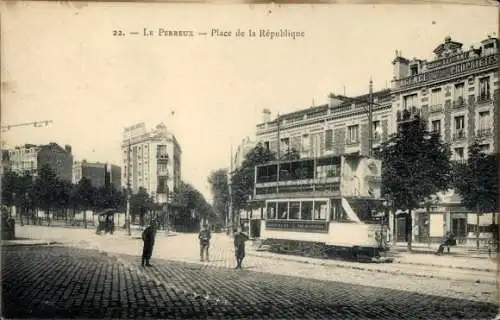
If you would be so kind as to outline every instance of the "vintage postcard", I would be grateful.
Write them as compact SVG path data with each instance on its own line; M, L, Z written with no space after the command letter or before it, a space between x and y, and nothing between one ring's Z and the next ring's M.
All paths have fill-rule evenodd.
M494 1L391 3L249 3L5 1L1 4L1 227L1 317L7 319L22 318L293 319L498 319L497 268L499 241L499 43L498 5Z

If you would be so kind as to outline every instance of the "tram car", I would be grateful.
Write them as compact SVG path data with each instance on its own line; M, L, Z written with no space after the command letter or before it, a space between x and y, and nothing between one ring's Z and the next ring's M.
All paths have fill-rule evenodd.
M261 245L271 251L286 253L292 253L316 257L331 257L382 262L391 260L385 256L389 248L386 241L387 221L381 195L381 164L380 160L360 155L342 155L273 162L255 167L255 178L254 199L264 204L264 218L261 222Z

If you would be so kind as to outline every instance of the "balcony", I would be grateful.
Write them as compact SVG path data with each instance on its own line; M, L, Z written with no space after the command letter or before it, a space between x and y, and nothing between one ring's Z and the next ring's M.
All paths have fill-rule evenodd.
M403 110L398 110L396 115L397 121L398 122L404 122L413 121L419 118L420 118L421 114L420 109L417 108L413 106Z
M482 94L476 97L478 105L491 103L492 102L492 98L490 94L489 93L483 94Z
M482 129L478 129L476 132L476 136L479 138L487 138L492 136L492 128L486 128Z
M443 111L443 105L441 104L437 104L435 105L431 105L429 108L429 113L439 113Z
M465 140L466 138L466 134L464 129L459 129L458 131L453 134L453 141L458 141Z
M465 107L465 102L463 97L459 97L454 101L453 102L452 108L455 109L460 109Z
M351 139L347 139L345 144L347 145L345 146L355 146L359 145L360 141L359 142L359 138L355 138Z

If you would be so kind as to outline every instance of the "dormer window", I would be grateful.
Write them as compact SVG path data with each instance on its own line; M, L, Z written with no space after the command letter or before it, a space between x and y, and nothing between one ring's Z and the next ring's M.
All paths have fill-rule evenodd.
M418 73L418 65L414 64L416 65L412 65L410 68L411 76L417 75Z

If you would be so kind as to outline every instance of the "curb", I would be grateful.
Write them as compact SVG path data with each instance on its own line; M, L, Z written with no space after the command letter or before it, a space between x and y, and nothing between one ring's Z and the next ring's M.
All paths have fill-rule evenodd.
M423 278L444 280L451 281L456 281L456 279L450 277L429 275L419 274L409 272L393 271L378 269L373 269L352 265L345 265L337 263L330 263L317 261L302 261L298 259L282 257L269 256L258 254L254 252L249 252L248 255L264 258L268 258L276 260L290 261L305 264L309 264L342 268L381 273L389 274L394 275L400 275L413 276ZM496 284L496 281L481 281L481 283ZM473 282L478 283L478 281L468 280L462 280L460 281ZM481 270L475 270L478 271L483 271ZM327 261L332 261L331 259Z
M34 242L30 243L22 242L2 243L1 246L4 247L8 247L27 246L46 246L50 245L59 244L58 242L54 241L37 241L39 242Z

